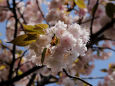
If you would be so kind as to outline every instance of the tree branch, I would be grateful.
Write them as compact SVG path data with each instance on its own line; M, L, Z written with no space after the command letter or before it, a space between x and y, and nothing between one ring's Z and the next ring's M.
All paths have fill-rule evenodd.
M96 33L91 35L90 40L87 44L88 49L90 46L91 48L91 46L99 41L101 40L99 39L104 40L102 39L103 35L102 33L107 30L112 28L109 27L112 27L115 21L115 19L114 17L111 21L111 22L108 23L104 26L97 32Z
M16 69L16 73L18 76L18 71L21 65L21 61L23 57L28 50L25 50L21 56L17 58L19 59L18 65Z
M93 47L91 48L100 49L106 49L111 50L115 52L115 49L114 49L107 47Z
M81 77L81 79L104 79L104 77Z
M111 28L109 27L112 27L115 22L115 18L114 18L110 21L112 22L107 23L104 27L101 28L103 29L101 29L96 33L92 36L96 37L99 36L105 31L109 29Z
M8 76L9 79L11 79L13 74L13 67L15 62L16 45L15 44L13 44L12 56L13 55L12 61L10 65L9 75ZM14 31L14 40L16 37L17 36L17 29L18 29L18 19L17 19L17 14L16 14L16 3L15 0L13 0L13 9L12 11L14 15L14 18L15 18L15 31ZM9 8L9 9L11 9ZM9 3L9 2L8 2ZM9 4L8 4L9 5Z
M31 86L36 76L36 73L34 73L31 78L27 85L27 86Z
M90 35L92 35L93 31L92 33L93 29L93 26L95 15L97 8L98 8L99 0L97 0L92 13L92 16L90 28Z
M38 0L36 0L37 6L38 6L38 10L39 10L43 18L49 26L50 26L45 17L39 5L39 4Z
M45 66L36 66L34 67L21 75L15 77L6 81L4 81L0 82L0 86L9 85L10 85L15 82L20 80L25 77L38 70L44 67Z
M78 77L73 76L69 75L65 69L63 69L63 72L69 77L73 79L79 80L83 82L84 83L85 83L90 86L94 86L84 80Z

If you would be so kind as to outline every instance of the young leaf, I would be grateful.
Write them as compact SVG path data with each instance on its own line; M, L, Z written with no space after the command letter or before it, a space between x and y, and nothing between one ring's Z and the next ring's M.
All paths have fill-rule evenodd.
M44 29L48 28L48 25L47 24L43 24L31 25L24 25L23 23L24 30L25 32L30 33L41 34L45 34L45 33Z
M77 71L75 75L75 76L79 77L80 75Z
M27 25L23 24L24 31L29 32L33 32L33 28L35 28L35 26L33 25Z
M115 5L112 3L108 3L106 6L106 15L107 13L108 17L113 18L113 17L115 13Z
M0 0L0 4L1 3L5 0Z
M2 70L6 68L6 66L5 65L1 65L0 68L0 70Z
M0 44L2 44L2 40L0 40Z
M84 83L83 82L83 86L90 86L88 84Z
M75 4L80 8L82 9L87 7L86 6L84 0L74 0Z
M39 28L44 29L48 28L48 25L46 24L38 24L34 26L37 27L39 30Z
M52 40L50 44L53 46L57 45L59 42L59 40L56 36L55 34L52 38Z
M36 41L38 35L34 34L24 34L26 35L21 35L17 37L13 40L10 42L8 43L12 43L19 46L26 46Z
M109 69L111 69L115 71L115 65L109 64Z
M18 75L22 75L24 73L20 70L18 70Z
M46 55L47 48L44 48L43 52L42 53L41 63L43 64L45 57L45 53Z
M78 57L75 61L75 63L79 62L79 61Z

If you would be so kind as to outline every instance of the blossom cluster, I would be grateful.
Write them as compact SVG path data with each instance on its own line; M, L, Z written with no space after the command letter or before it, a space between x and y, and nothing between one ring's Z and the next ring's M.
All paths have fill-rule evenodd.
M97 0L27 0L27 2L23 2L23 0L17 0L15 9L17 16L17 36L21 35L22 34L27 34L24 30L23 24L26 25L36 25L40 23L47 23L50 27L46 29L43 29L45 33L46 34L39 34L36 41L29 45L29 47L24 47L29 49L29 53L21 59L25 60L20 63L21 65L19 69L19 70L24 73L25 72L31 68L36 65L46 65L46 66L38 71L37 72L37 76L39 77L39 81L42 80L40 74L48 76L53 74L55 77L60 71L62 74L62 76L59 76L59 79L58 84L62 84L65 86L73 86L77 85L81 86L84 84L78 80L75 81L67 77L62 71L63 68L67 70L68 73L74 76L76 76L76 74L81 75L90 75L95 66L94 61L97 59L104 60L108 59L111 55L111 52L105 51L105 49L109 49L112 50L112 45L115 45L115 24L103 32L98 36L96 38L96 42L91 40L90 39L91 34L89 34L92 20L92 13L95 6L97 2ZM13 40L14 36L15 28L16 21L15 20L13 10L9 9L7 1L10 3L12 4L11 0L0 0L0 22L7 20L6 31L6 37L7 42ZM106 8L107 4L113 2L110 0L99 0L97 9L94 18L92 26L92 34L94 35L100 30L108 23L111 22L112 18L108 17L106 13ZM8 67L7 62L9 65L12 61L12 53L6 49L8 47L4 47L1 42L0 45L0 81L9 79L8 78L9 66ZM115 76L115 72L113 72L111 67L108 71L108 75L109 76L105 77L105 83L100 83L99 86L114 86ZM16 70L19 62L20 62L18 58L21 55L17 55L18 49L16 52L16 60L14 64L14 69L12 70ZM24 79L26 82L23 81L25 86L25 84L27 84L31 75L30 74L29 78L27 77L24 78L20 81L14 84L23 84L22 81ZM83 8L77 4L76 5L75 1L84 1L85 6ZM92 42L91 46L87 47L88 43L89 43ZM42 8L43 5L47 5L47 8ZM42 9L44 11L44 9L48 11L43 12L42 13ZM11 6L10 5L11 9L14 5L10 4ZM6 48L3 51L2 50L1 52L2 48ZM101 40L104 40L104 41L100 43ZM105 41L106 38L109 41ZM83 2L81 3L83 6ZM15 72L14 75L12 76L15 76ZM113 18L115 17L114 15Z
M40 63L40 59L42 58L41 55L44 48L48 48L48 49L50 53L45 57L45 61L44 64L46 64L50 69L51 67L53 71L60 71L63 69L61 68L66 68L67 66L72 64L72 62L74 62L77 58L79 56L84 56L86 51L87 51L86 44L88 42L89 38L89 33L85 30L87 29L82 28L79 24L73 24L66 26L68 25L63 23L65 22L58 21L55 26L48 28L47 31L46 35L40 35L40 36L36 42L30 45L30 50L31 50L30 55L31 61L32 59L33 63L35 63L39 65ZM55 35L58 41L58 43L54 46L51 45L51 43L53 35Z

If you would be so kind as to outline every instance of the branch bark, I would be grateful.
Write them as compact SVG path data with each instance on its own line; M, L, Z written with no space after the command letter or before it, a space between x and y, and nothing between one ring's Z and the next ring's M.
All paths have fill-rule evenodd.
M63 72L70 78L82 81L84 83L90 86L94 86L84 80L78 77L73 76L69 75L65 69L63 69Z
M5 86L3 85L7 86L13 84L15 82L20 80L34 72L44 67L45 66L36 66L34 67L21 75L15 77L6 81L0 82L0 86Z

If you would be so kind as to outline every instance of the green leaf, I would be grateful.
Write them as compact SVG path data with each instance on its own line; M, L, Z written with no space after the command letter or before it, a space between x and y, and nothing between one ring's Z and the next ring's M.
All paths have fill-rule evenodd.
M106 15L107 13L108 17L113 18L113 17L115 13L115 4L111 3L108 3L106 6Z
M84 0L74 0L75 4L80 8L82 9L87 7L86 6Z
M45 33L44 29L48 28L48 25L47 24L43 24L31 25L24 25L23 23L24 30L25 32L30 33L41 34L45 34Z
M26 35L21 35L16 37L15 39L10 42L7 43L12 43L19 46L26 46L36 41L36 40L38 36L39 35L33 34L24 34Z
M41 63L43 64L45 57L45 53L46 55L47 48L44 48L43 52L42 53Z

